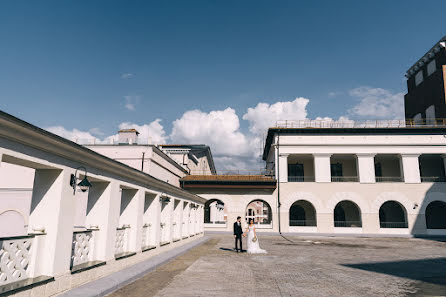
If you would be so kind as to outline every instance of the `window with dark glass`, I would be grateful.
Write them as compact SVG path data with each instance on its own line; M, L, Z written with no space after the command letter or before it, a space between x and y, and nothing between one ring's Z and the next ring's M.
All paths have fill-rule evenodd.
M334 163L336 164L331 164L331 176L340 177L342 177L343 176L342 165L341 163Z

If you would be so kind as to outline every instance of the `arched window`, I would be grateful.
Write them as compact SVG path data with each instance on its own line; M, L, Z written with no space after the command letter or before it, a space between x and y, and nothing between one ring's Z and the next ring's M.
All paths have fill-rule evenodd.
M204 211L204 223L213 224L225 224L226 222L226 217L224 204L221 200L215 199L210 199L212 200L208 200L205 204Z
M380 228L408 228L407 220L406 211L404 207L398 202L394 201L387 201L380 207L379 212Z
M254 200L248 204L245 214L246 221L249 222L250 219L253 219L255 224L260 225L258 226L265 225L270 225L272 221L272 215L271 208L268 203L262 200Z
M334 227L362 227L361 214L359 207L352 201L346 200L339 202L336 206L334 210Z
M316 226L316 212L314 206L309 202L305 200L301 200L294 202L290 208L289 215L289 226Z
M427 207L425 213L426 223L427 229L446 229L446 203L441 201L432 201Z

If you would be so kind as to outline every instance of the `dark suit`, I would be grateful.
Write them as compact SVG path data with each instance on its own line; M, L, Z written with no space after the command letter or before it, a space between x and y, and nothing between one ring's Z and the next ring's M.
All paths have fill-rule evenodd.
M237 243L239 242L240 247L240 251L243 251L242 246L242 237L243 231L240 222L240 226L238 223L239 222L235 222L233 227L235 238L235 248L238 252L238 247Z

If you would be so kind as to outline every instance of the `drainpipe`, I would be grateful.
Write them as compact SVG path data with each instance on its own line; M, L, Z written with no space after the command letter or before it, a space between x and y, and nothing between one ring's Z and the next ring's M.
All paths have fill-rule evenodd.
M280 144L279 146L280 136L280 130L278 131L277 140L277 200L278 220L278 224L279 234L282 235L281 230L280 208L281 207L280 198L280 160L279 162L280 155L279 150Z
M145 170L144 169L144 164L145 156L145 152L142 152L142 156L141 171Z

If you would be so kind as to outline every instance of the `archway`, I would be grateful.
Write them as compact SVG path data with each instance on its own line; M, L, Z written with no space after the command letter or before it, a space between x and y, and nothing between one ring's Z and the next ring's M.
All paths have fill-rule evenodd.
M305 200L299 200L294 202L290 208L289 215L289 226L316 226L316 212L314 206L309 202Z
M271 225L272 221L272 213L270 205L265 201L261 200L254 200L248 204L245 214L245 218L248 223L250 219L253 219L255 224L261 227L263 226L263 227Z
M446 202L440 201L432 201L427 207L425 213L426 223L427 229L446 229Z
M406 210L399 202L395 201L388 201L383 203L379 210L380 228L408 228Z
M225 224L226 222L226 217L224 204L221 200L217 199L211 199L206 202L204 208L204 223L209 224Z
M334 227L362 227L361 214L359 207L354 202L347 200L339 202L336 206L334 210Z

